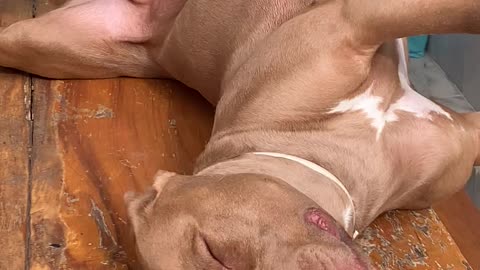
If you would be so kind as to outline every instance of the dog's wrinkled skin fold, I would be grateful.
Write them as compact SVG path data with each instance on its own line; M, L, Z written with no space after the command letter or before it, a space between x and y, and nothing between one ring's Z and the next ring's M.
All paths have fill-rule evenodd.
M328 179L293 162L248 154L257 151L270 151L298 156L325 167L342 181L353 198L356 210L356 229L361 231L382 212L397 208L422 208L459 190L465 183L478 156L480 119L477 114L458 114L442 108L414 94L407 82L403 48L396 38L428 33L480 33L480 2L476 0L329 0L325 1L297 0L222 1L218 0L71 0L63 7L38 18L20 22L0 30L0 65L19 69L51 78L104 78L121 76L174 78L197 90L217 107L214 130L210 141L198 162L195 176L184 176L159 171L151 191L139 196L128 196L130 218L136 234L139 253L146 269L313 269L363 270L371 267L343 228L347 225L341 214L346 206L344 194Z

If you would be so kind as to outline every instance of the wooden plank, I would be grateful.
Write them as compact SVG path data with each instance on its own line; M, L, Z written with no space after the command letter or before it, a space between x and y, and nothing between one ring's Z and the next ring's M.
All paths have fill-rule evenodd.
M34 106L35 110L34 161L32 203L32 269L138 269L135 258L134 242L127 219L123 199L125 191L141 190L150 185L156 170L163 169L186 173L192 172L194 159L202 150L209 136L212 124L213 110L198 94L175 82L155 80L121 79L90 81L52 81L35 79Z
M449 199L439 203L433 207L436 212L455 241L458 245L460 249L471 265L473 269L480 269L480 211L475 206L472 201L468 196L466 192L462 190Z
M0 69L0 162L1 166L0 173L0 241L2 245L0 249L0 269L18 270L25 268L26 254L25 244L28 238L27 227L28 192L29 172L30 118L30 98L31 90L29 77L25 74L5 69ZM5 27L17 21L31 17L32 11L32 4L30 0L1 0L0 5L0 27Z

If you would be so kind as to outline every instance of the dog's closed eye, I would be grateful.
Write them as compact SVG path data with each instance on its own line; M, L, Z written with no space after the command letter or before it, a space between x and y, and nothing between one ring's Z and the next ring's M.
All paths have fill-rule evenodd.
M225 270L228 269L232 269L228 267L215 255L215 254L212 250L210 246L205 238L203 238L203 240L207 250L213 259L215 259Z
M213 251L206 238L206 237L203 236L199 234L198 233L195 237L195 242L199 252L208 256L215 265L218 266L218 269L225 270L231 269L230 267L226 266L218 256Z

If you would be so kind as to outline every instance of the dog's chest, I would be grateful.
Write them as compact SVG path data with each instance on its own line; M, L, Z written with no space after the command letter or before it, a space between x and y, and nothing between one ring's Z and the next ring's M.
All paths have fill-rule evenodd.
M368 119L371 126L375 129L377 141L381 138L385 126L401 122L399 115L403 113L409 114L417 118L432 121L432 116L436 114L452 120L451 115L439 106L426 98L422 96L412 89L409 83L408 74L403 45L402 41L398 40L396 45L400 59L398 69L398 74L400 85L400 89L392 89L392 91L400 91L399 98L389 103L391 104L384 104L387 100L383 96L375 93L381 93L390 94L387 89L379 89L385 87L374 80L364 92L355 97L341 101L328 112L330 113L342 113L359 112L364 117Z

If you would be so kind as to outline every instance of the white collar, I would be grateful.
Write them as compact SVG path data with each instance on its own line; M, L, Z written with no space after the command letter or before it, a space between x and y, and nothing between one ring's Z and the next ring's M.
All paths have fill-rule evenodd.
M300 164L324 176L330 180L338 186L345 193L347 197L349 202L349 206L344 210L343 215L343 221L346 227L345 230L354 240L358 236L358 232L355 228L356 223L355 220L355 208L353 200L350 194L346 188L340 180L334 175L326 169L317 164L299 157L286 154L270 152L253 152L254 155L267 156L286 159Z

